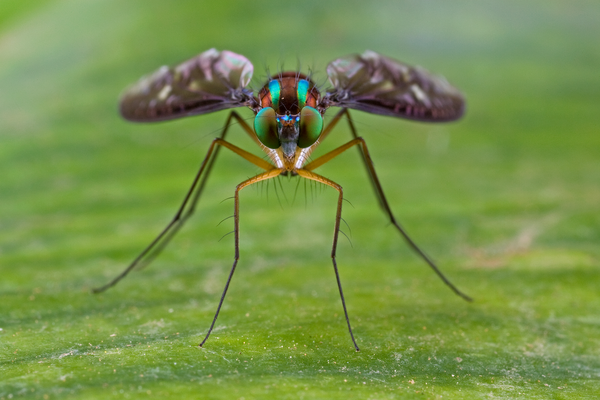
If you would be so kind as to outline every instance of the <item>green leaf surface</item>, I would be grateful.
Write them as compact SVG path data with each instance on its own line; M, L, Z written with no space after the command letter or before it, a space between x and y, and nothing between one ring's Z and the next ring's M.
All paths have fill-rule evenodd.
M600 392L600 213L600 134L598 120L600 77L600 3L589 1L474 2L470 1L388 1L220 2L137 0L48 1L10 2L0 12L0 398L184 398L470 399L494 398L561 399L596 398ZM234 186L259 171L245 160L223 150L193 218L150 266L132 274L105 294L90 293L119 273L173 217L213 137L218 135L228 112L156 124L132 124L121 120L115 110L119 93L129 84L163 64L175 64L212 47L240 52L255 64L254 88L259 88L269 74L283 69L314 70L317 83L327 88L325 65L337 57L370 49L446 76L468 99L467 115L458 123L429 125L353 112L359 132L367 141L391 207L406 229L457 286L476 299L470 304L455 296L423 262L408 249L379 208L357 154L350 150L317 171L345 186L344 233L338 246L338 263L350 318L361 351L355 353L347 330L330 257L336 194L331 188L300 184L293 178L245 189L241 196L241 258L214 332L203 348L197 348L211 323L233 259L232 218ZM335 130L316 156L351 138L344 123ZM260 155L241 130L233 128L231 141Z

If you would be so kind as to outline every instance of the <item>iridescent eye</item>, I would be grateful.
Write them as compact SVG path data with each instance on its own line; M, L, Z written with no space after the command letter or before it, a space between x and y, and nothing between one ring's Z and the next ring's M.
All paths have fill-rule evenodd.
M307 106L301 109L300 118L300 132L298 142L298 147L303 148L309 147L315 143L321 134L323 126L323 119L319 112L314 108Z
M278 137L277 128L276 113L274 109L270 107L265 107L259 111L254 120L254 126L255 132L261 143L271 149L276 149L280 147L280 143Z

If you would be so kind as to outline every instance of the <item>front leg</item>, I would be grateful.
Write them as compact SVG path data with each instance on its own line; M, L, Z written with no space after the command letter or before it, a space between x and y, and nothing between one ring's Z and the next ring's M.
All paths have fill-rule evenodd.
M333 265L340 294L349 332L354 345L357 352L361 350L358 347L354 337L348 315L340 279L336 259L337 244L339 235L342 209L343 199L343 190L341 186L335 182L329 179L305 169L298 169L296 171L298 175L304 178L319 182L336 189L339 193L338 198L333 242L332 246L331 255Z
M234 196L234 247L235 245L234 261L231 269L216 312L211 325L203 341L198 346L202 347L209 337L213 329L217 319L228 289L239 259L239 192L247 186L266 180L274 178L280 175L283 170L274 168L274 169L265 172L257 175L239 184L236 188Z

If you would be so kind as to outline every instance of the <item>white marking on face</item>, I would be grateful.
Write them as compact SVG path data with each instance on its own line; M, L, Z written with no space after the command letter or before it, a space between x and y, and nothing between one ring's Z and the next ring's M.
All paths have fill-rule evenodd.
M278 168L284 168L284 164L282 160L277 151L277 150L266 148L268 147L264 146L265 152L266 150L269 157L276 166Z
M302 168L307 160L309 155L311 151L311 147L306 148L302 149L296 161L295 168L298 169Z

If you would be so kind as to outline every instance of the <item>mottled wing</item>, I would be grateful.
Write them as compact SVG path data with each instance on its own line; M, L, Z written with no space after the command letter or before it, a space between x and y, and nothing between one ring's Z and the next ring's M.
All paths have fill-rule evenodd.
M367 51L360 55L352 55L332 61L327 68L328 77L334 88L325 95L322 102L324 106L337 106L360 110L371 113L429 122L456 120L463 115L465 104L462 94L442 77L433 75L420 67L413 67L371 51Z
M248 59L238 54L228 51L219 51L211 49L175 67L164 66L152 74L139 80L137 83L126 89L120 100L120 112L125 119L140 122L149 122L173 119L188 116L208 113L229 108L252 105L254 101L251 90L245 89L251 79L253 72L253 66Z

